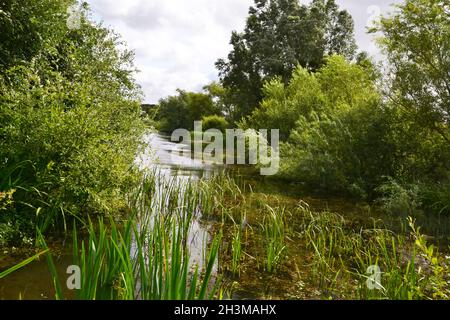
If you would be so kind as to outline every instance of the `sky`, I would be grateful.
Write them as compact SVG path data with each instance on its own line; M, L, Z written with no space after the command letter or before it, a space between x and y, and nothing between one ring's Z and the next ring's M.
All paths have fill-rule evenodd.
M136 51L135 64L139 71L136 78L144 93L146 103L157 103L159 99L175 94L177 88L192 91L200 91L204 85L218 79L218 73L214 65L218 58L225 58L231 49L229 42L232 30L243 31L249 7L253 4L253 0L129 0L125 1L109 0L87 0L91 7L93 19L118 32L127 43L129 49ZM382 57L373 40L373 36L366 33L366 27L375 17L392 10L391 4L401 0L336 0L340 7L350 12L355 22L355 36L360 49L368 52L378 59Z

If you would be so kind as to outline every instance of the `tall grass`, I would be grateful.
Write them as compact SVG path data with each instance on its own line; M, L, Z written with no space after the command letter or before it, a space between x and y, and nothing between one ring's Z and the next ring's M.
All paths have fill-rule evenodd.
M268 213L264 218L264 220L261 226L264 234L264 240L266 244L266 264L265 262L266 270L270 273L274 272L277 269L278 265L283 258L286 250L285 239L285 232L284 209L278 212L274 209L268 206L267 205Z
M307 241L307 248L313 252L312 270L314 275L318 281L318 286L323 290L329 290L336 282L337 278L341 272L339 266L340 262L341 252L336 252L341 248L346 249L342 242L345 241L343 230L343 219L340 215L316 214L308 210L305 213L303 222L305 225L305 234Z
M428 243L413 219L404 220L408 230L397 235L378 220L370 227L362 227L341 215L327 211L315 212L305 204L283 207L278 201L271 207L269 197L249 196L237 182L225 175L219 175L208 181L175 181L154 173L148 175L140 187L129 194L129 211L125 221L118 221L116 216L86 222L87 237L80 237L75 227L73 232L74 264L79 265L82 273L81 288L77 293L77 299L206 299L221 298L225 289L227 296L233 296L232 290L237 288L241 291L258 287L265 295L272 296L269 287L291 283L293 288L276 288L291 293L297 285L305 291L300 293L302 297L353 299L450 299L450 259ZM192 235L196 228L207 221L209 227L208 238L192 247ZM368 287L367 282L371 276L367 269L376 265L381 271L379 286L375 290ZM50 268L55 279L56 297L63 300L63 284L58 280L51 256L47 253ZM222 265L229 266L232 276L228 279L221 279ZM203 257L195 257L197 252L204 252ZM225 248L225 254L221 254L221 248ZM43 248L47 248L42 238ZM291 259L284 259L289 254Z
M241 258L242 260L242 230L241 226L235 224L232 239L232 251L231 268L231 272L235 275L239 274L240 269L239 269Z
M88 221L88 238L80 241L75 227L73 233L74 263L81 268L81 289L77 291L77 298L85 300L100 299L122 299L129 300L138 299L159 300L210 299L219 297L219 292L221 281L220 276L215 273L221 236L220 232L201 248L206 253L204 262L191 262L188 238L192 224L202 205L199 186L195 183L181 183L150 175L138 190L130 196L130 216L123 223L118 223L111 217L105 221L101 218L95 223ZM62 287L54 268L51 268L56 287ZM57 298L63 299L62 291L57 288ZM42 238L42 243L45 249L46 245ZM50 256L49 265L53 264Z
M308 210L304 210L304 227L303 236L307 241L307 247L312 249L313 254L311 264L318 287L322 293L332 297L336 296L366 299L426 299L443 298L448 299L449 293L448 282L450 278L448 273L449 267L445 262L445 258L438 254L433 246L428 246L424 237L411 218L407 221L411 231L409 235L397 235L374 222L374 227L370 229L361 229L357 231L347 224L345 219L341 216L330 212L314 213ZM366 283L371 275L366 273L370 266L378 266L381 271L381 282L378 289L369 288Z

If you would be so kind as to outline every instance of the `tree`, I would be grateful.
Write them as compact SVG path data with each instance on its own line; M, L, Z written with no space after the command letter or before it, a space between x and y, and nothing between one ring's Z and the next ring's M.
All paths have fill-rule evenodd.
M222 115L229 118L232 114L234 109L232 104L231 97L229 90L225 88L219 83L214 81L207 85L202 88L209 96L216 106L216 108L220 111Z
M357 64L347 62L344 57L335 55L327 58L325 64L315 72L311 72L300 66L294 70L291 81L286 87L280 77L267 83L264 87L264 98L259 107L246 120L242 122L244 127L250 127L256 129L270 129L275 128L280 130L280 139L286 141L289 137L298 120L303 117L310 121L312 114L329 114L340 109L351 109L372 99L376 100L378 96L373 83L365 69Z
M86 214L119 213L126 207L126 194L139 180L139 174L133 165L143 130L140 118L140 106L141 92L134 79L133 54L129 51L121 50L122 44L118 36L111 31L88 20L88 6L84 5L82 22L79 29L68 29L67 24L67 8L74 1L56 0L30 1L8 1L1 3L0 22L4 28L1 33L0 58L0 192L15 190L12 196L12 202L0 216L0 234L3 226L10 226L24 236L24 225L29 225L32 235L37 224L43 233L49 226L65 221L72 215L82 219Z
M450 133L449 128L450 112L450 6L448 2L440 0L406 0L404 4L398 6L398 10L394 14L382 18L378 25L372 32L380 31L384 35L379 41L386 54L390 64L392 77L391 86L389 94L395 104L402 107L407 115L423 127L434 130L450 143Z
M221 114L220 110L214 102L209 94L201 93L188 92L178 89L178 95L165 98L160 100L159 105L159 110L157 118L160 122L160 130L166 132L170 132L176 129L183 128L191 131L194 127L194 121L201 121L203 117L208 116Z
M209 116L203 117L202 122L202 129L205 131L211 129L215 129L220 131L225 134L225 130L229 127L229 125L225 118L221 116L217 115L211 115L213 116Z
M61 16L65 11L69 3L74 2L69 0L63 1L42 0L42 1L25 0L21 1L11 0L1 0L0 5L0 72L4 71L11 66L28 62L46 49L54 48L55 44L61 37L65 31L61 26L63 22ZM61 15L54 15L57 11Z
M364 197L379 184L383 174L388 175L395 175L398 156L397 145L390 139L392 123L390 113L382 107L381 96L376 87L374 81L364 67L354 63L349 63L344 57L335 55L325 59L325 64L314 73L300 66L294 70L291 81L286 87L280 78L268 82L264 88L264 98L260 106L243 123L244 128L276 128L280 130L282 162L280 174L285 178L305 183L322 191L344 192Z
M344 10L340 10L333 0L315 0L308 6L300 5L298 0L255 0L255 5L250 8L245 29L242 33L233 32L231 38L232 50L229 54L227 60L219 59L216 65L219 71L222 84L229 91L234 108L231 117L235 121L248 114L257 107L263 96L262 89L264 83L278 76L286 85L289 81L293 71L298 64L310 70L315 70L321 66L325 55L341 54L350 59L353 58L356 47L353 35L353 21L350 15Z

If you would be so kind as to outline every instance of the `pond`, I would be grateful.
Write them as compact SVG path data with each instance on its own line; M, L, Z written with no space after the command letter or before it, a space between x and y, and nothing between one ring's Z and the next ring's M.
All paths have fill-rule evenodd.
M183 155L181 151L187 146L171 142L169 137L149 132L143 139L148 147L136 160L136 164L142 169L158 174L164 181L175 181L179 184L188 184L200 179L209 179L224 171L249 187L244 193L251 203L268 204L281 210L285 209L294 211L298 206L307 203L311 210L337 212L345 217L355 229L373 226L374 221L379 220L393 229L401 229L398 219L375 210L367 204L334 197L325 198L312 196L298 185L262 178L254 168L242 166L225 166L202 162ZM267 298L286 299L324 298L324 292L318 291L311 276L310 263L313 253L308 251L297 225L301 225L301 217L292 214L287 217L286 225L290 226L290 234L286 236L289 253L283 266L275 273L264 272L258 261L260 255L264 255L263 237L251 228L245 231L242 241L246 258L242 265L242 272L237 276L225 272L225 282L230 290L229 297L237 299ZM54 290L46 259L36 261L0 280L0 299L54 299ZM216 221L202 218L201 213L193 221L189 234L188 244L192 263L202 264L203 249L211 240L211 234L215 232ZM57 268L61 279L67 279L66 269L72 262L70 234L67 239L61 238L49 239ZM32 255L22 250L11 249L0 253L0 270L6 269ZM257 225L263 223L259 210L249 210L247 219ZM226 264L228 258L225 254L219 264ZM225 241L231 241L231 234L225 234ZM161 194L165 191L160 186L156 186ZM66 291L66 296L70 298L72 293ZM442 234L446 234L449 229L441 230ZM445 224L439 224L444 227L448 222L448 218Z

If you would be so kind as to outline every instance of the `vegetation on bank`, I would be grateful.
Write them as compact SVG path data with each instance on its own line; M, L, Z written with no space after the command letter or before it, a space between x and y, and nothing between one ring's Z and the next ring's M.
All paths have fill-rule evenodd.
M134 219L125 222L124 228L100 224L100 229L90 228L89 245L98 248L96 254L86 248L81 254L83 273L88 278L82 287L80 298L179 299L246 297L265 298L302 299L306 298L333 299L450 299L450 260L437 246L430 245L411 217L398 218L404 232L394 232L381 221L366 221L356 230L353 221L331 211L315 212L302 200L289 204L276 196L269 197L251 191L248 185L239 185L233 177L218 175L211 180L191 181L187 184L162 180L156 176L149 178L133 201L133 208L150 211L150 215L136 215L135 217L148 217L150 224L143 223L139 229ZM194 246L190 242L196 231L194 225L197 220L211 226L206 237ZM369 272L373 266L379 266L381 274L371 283L378 288L371 291L367 284L374 274ZM169 191L160 198L152 180L155 179ZM190 260L188 251L201 251L201 258ZM103 258L117 261L101 264L94 262ZM131 250L132 233L136 241L137 250ZM113 266L118 269L107 272Z
M173 180L166 180L155 174L148 174L140 187L130 195L129 202L130 211L125 220L116 222L111 215L107 221L101 218L96 222L91 222L86 226L88 233L87 239L78 239L76 227L72 233L74 265L80 266L81 272L80 290L76 290L75 298L85 300L133 300L137 299L150 300L200 300L218 298L221 280L216 271L217 258L221 241L220 234L210 238L201 239L197 247L191 247L193 223L199 218L194 214L199 206L205 209L212 206L211 201L214 199L203 194L199 184L183 184ZM59 278L55 267L51 267L52 275L55 280L56 299L65 299L64 280ZM193 260L191 253L196 249L201 253ZM52 255L47 253L50 265L54 266ZM47 250L46 242L41 236L40 243Z
M73 231L73 263L81 268L81 289L75 291L74 298L111 300L122 299L215 299L249 297L263 299L450 299L450 258L437 246L431 245L412 217L399 218L398 222L404 231L395 231L368 212L357 229L353 220L331 211L314 211L306 202L299 200L286 201L282 196L262 194L253 191L249 184L237 183L235 178L220 173L209 180L167 180L156 172L147 175L141 187L131 194L129 200L130 212L126 220L103 219L81 226L88 233L80 238L76 227ZM55 285L56 299L65 299L69 293L65 287L65 279L59 278L51 252L45 242L44 237L39 236L40 255L46 254ZM378 276L372 271L374 266L380 267ZM199 236L202 230L206 231L204 238Z
M0 61L0 246L16 246L33 240L36 226L42 231L64 229L72 219L85 219L88 214L119 213L126 205L125 193L139 181L139 173L132 168L143 130L140 115L140 90L134 80L133 53L119 48L123 42L112 31L90 21L88 8L84 7L80 28L69 29L67 25L67 7L75 1L58 0L30 1L3 1L0 5L0 26L1 30Z
M413 207L433 214L448 215L450 194L450 133L448 116L450 103L449 79L450 61L448 54L450 47L448 5L438 0L406 0L391 14L380 19L369 31L375 34L387 61L377 64L364 52L357 53L353 37L353 21L346 11L340 10L333 0L316 0L307 5L299 5L297 0L285 1L257 1L249 11L245 30L241 33L233 32L231 39L232 49L227 58L219 60L220 82L207 85L203 97L212 103L230 125L246 129L279 129L281 142L281 169L276 178L300 184L306 189L325 195L333 194L371 201L403 202L406 196ZM178 108L174 101L182 99L181 95L161 100L165 115ZM193 119L177 118L180 122L169 120L175 127L191 129ZM199 120L210 115L208 111L195 119ZM194 105L186 104L187 109L194 109ZM307 39L320 39L311 42Z
M204 217L210 220L221 216L223 226L226 249L219 260L219 264L225 274L229 274L225 287L238 296L240 292L258 298L303 299L307 298L324 299L450 299L450 260L445 245L441 247L444 252L429 242L412 217L397 217L396 222L390 225L380 220L375 219L370 210L361 216L357 228L353 219L329 210L321 211L314 210L303 200L287 201L280 196L252 192L250 186L240 185L233 180L218 176L205 188L224 204L223 209L215 208L209 216L206 211ZM371 289L367 284L374 274L368 271L374 266L380 267L379 283L371 282L377 289ZM240 231L241 244L239 248L240 255L238 271L236 272L236 250L234 242L237 227Z
M85 5L80 28L70 29L66 25L69 0L17 1L11 0L0 3L0 220L0 247L31 243L38 238L39 254L0 274L0 279L45 253L54 278L57 299L66 297L46 241L47 231L62 231L73 236L74 263L82 268L81 289L75 293L78 299L202 299L227 297L357 299L450 299L449 262L446 239L425 237L415 220L432 221L428 215L448 219L450 200L449 57L448 5L438 0L406 0L392 16L382 18L373 31L381 32L380 43L389 61L385 72L363 53L356 54L352 18L332 1L314 0L308 5L300 5L297 0L283 1L254 0L244 32L232 34L232 50L226 60L218 60L221 82L207 85L203 94L178 91L178 95L161 100L156 118L160 130L193 129L194 120L204 120L205 128L281 129L281 179L298 183L312 191L376 201L397 223L397 228L376 219L370 208L363 214L372 223L357 223L340 212L314 210L301 200L290 201L256 192L236 179L217 174L207 181L168 181L153 173L140 173L133 167L143 130L139 100L142 95L134 80L133 53L123 50L117 34L88 20L89 11ZM209 231L209 235L194 248L190 239L195 228ZM381 277L376 290L368 290L373 265L380 267ZM79 237L81 229L88 237Z

